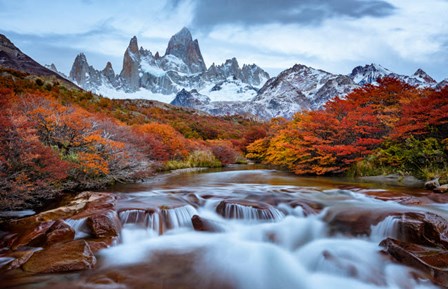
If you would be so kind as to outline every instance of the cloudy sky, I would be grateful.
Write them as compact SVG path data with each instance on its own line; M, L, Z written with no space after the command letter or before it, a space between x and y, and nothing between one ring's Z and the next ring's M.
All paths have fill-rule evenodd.
M68 73L75 57L80 52L84 52L90 64L101 70L107 61L111 61L117 74L121 70L123 54L132 36L136 35L141 47L164 54L169 38L183 27L188 27L199 43L207 66L235 56L241 63L255 63L273 74L299 63L337 73L349 73L354 66L370 63L378 63L400 74L413 74L417 68L422 68L439 81L448 77L448 0L240 0L135 0L131 1L117 0L0 0L0 32L9 38L23 51L42 64L55 63L59 70Z

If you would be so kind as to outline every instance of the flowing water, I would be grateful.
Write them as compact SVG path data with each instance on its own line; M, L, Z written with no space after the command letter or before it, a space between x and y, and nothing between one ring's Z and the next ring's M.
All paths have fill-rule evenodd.
M448 206L441 204L415 206L403 205L395 201L385 201L372 197L384 193L402 196L409 194L415 197L421 195L420 190L382 188L369 184L354 184L322 178L300 178L284 172L262 169L235 169L226 171L205 171L163 175L147 182L113 188L113 192L118 194L119 217L123 225L120 238L115 246L100 251L96 269L77 274L59 275L41 287L37 286L31 288L181 288L314 289L427 288L437 288L427 281L416 278L413 269L394 263L382 254L379 242L387 237L394 237L397 233L397 218L392 216L386 217L370 225L368 232L353 237L332 222L341 215L353 212L368 216L386 212L432 211L446 218L448 213ZM195 231L191 220L196 214L205 226L205 231ZM70 224L78 229L77 237L82 237L82 221Z

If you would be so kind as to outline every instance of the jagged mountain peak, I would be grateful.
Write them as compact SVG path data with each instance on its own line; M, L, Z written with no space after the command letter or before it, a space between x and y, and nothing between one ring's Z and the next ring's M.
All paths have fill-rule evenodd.
M230 59L228 59L225 61L225 65L234 65L239 66L238 63L237 59L234 57Z
M57 73L59 73L58 69L57 68L54 63L49 64L51 65L45 65L45 67Z
M351 74L353 75L357 73L366 72L380 72L384 74L388 74L392 73L390 70L384 67L379 64L373 63L369 64L367 64L363 66L357 66L353 69Z
M174 35L170 39L164 56L171 55L175 56L180 59L186 64L189 69L191 73L201 73L206 71L205 63L200 50L198 41L197 39L193 41L192 36L189 30L185 27Z
M413 76L422 81L428 83L436 83L436 81L424 71L420 68L413 74Z
M127 51L131 52L135 54L137 54L139 51L138 45L138 41L136 36L133 36L130 41L128 46Z
M358 66L353 69L349 76L354 82L360 85L369 84L377 84L377 79L393 74L390 70L378 64L373 63L362 66Z
M74 63L86 63L86 64L88 63L87 58L85 54L81 52L82 53L79 53L76 57L74 61Z
M103 68L103 72L108 73L112 73L110 72L114 73L114 70L111 62L108 61L104 69Z
M192 35L190 31L187 27L184 26L181 30L171 37L177 40L183 40L192 41Z

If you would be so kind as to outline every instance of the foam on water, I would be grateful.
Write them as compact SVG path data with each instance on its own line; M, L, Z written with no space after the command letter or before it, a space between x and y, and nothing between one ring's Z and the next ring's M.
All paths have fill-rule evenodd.
M193 279L198 288L215 288L216 280L229 280L233 288L244 289L330 289L334 288L355 289L422 289L435 287L427 282L418 282L412 276L413 269L395 264L383 256L378 243L385 238L396 236L399 230L397 217L389 216L371 228L371 236L355 238L330 234L332 228L323 220L330 207L336 207L336 211L349 210L354 207L367 209L386 208L391 211L413 211L417 209L392 202L384 202L365 195L358 191L336 189L321 191L290 186L238 183L216 187L215 184L223 181L244 179L257 173L250 171L242 174L238 172L203 174L194 179L194 186L170 191L178 200L185 196L185 205L171 208L160 207L154 210L130 210L119 213L123 226L121 244L101 251L99 269L131 267L154 262L157 267L160 256L188 256L193 259L185 264L195 267ZM203 219L218 223L226 229L221 232L198 232L193 229L191 219L194 214ZM296 200L324 205L319 215L305 215L302 207L297 205ZM162 190L151 191L131 194L141 201L151 204L151 198L168 193ZM228 200L224 215L217 214L217 206L224 200ZM200 202L193 207L189 197L193 194ZM271 177L271 171L263 171L259 177ZM262 209L250 206L250 202L260 202ZM246 202L247 206L232 202L233 198ZM172 266L180 266L185 263L173 263ZM271 200L279 197L278 202Z

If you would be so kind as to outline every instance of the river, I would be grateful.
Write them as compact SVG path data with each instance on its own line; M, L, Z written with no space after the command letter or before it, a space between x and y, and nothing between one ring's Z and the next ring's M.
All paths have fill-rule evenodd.
M436 202L415 202L427 194L424 190L384 186L366 183L353 183L347 180L324 178L303 178L281 171L250 167L236 167L225 170L210 170L183 172L161 175L142 183L117 186L110 191L118 195L118 215L123 225L120 237L115 246L100 251L97 256L98 262L95 269L72 274L60 274L34 281L25 288L215 288L270 289L308 289L439 288L421 277L414 269L398 264L381 252L380 242L387 237L397 237L397 220L389 212L433 212L446 219L448 215L448 205ZM83 238L82 228L78 228L76 238ZM373 226L369 221L381 217L381 221L375 221Z

